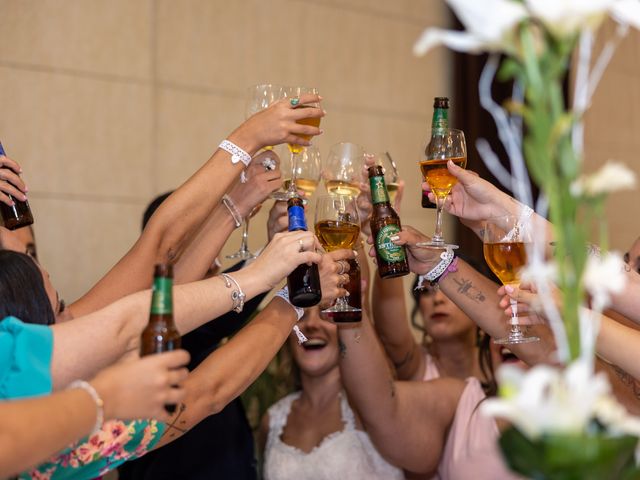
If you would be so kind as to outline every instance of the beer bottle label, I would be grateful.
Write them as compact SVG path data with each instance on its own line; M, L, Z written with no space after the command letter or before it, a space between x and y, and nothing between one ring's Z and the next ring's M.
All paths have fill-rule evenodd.
M435 108L432 121L432 134L439 135L444 134L444 130L448 128L448 110L444 108Z
M304 212L303 206L293 205L288 208L288 217L289 223L288 230L290 231L303 230L307 231L307 227Z
M372 202L374 205L380 203L390 202L390 200L385 184L383 176L375 176L370 178L370 182Z
M405 260L405 255L404 248L392 242L389 238L400 232L400 227L396 224L389 224L382 227L378 232L376 239L376 250L379 256L386 262L393 263L400 262Z
M158 277L154 279L154 284L152 294L151 314L172 314L173 310L172 305L172 278Z

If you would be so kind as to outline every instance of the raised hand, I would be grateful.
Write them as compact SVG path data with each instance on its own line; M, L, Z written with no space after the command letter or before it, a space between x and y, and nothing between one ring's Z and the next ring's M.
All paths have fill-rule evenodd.
M510 302L512 299L517 301L517 310L520 324L536 324L547 323L542 306L542 302L534 285L527 282L522 282L519 287L515 285L509 285L501 286L498 290L498 295L502 296L499 305L503 308L506 315L512 316L512 307ZM554 289L553 296L557 308L561 311L559 290Z
M411 226L404 225L401 232L390 238L396 245L405 245L407 250L409 265L411 272L418 274L423 274L427 273L441 261L440 256L441 250L416 247L416 243L429 242L431 238L423 234ZM375 259L376 257L375 249L372 245L368 254ZM368 244L373 245L373 239L370 235L367 240Z
M282 183L281 176L281 172L279 168L280 160L276 153L272 151L265 151L254 157L246 172L247 181L244 183L238 180L228 194L243 218L256 213L255 208L267 199L271 193L279 189ZM270 165L276 167L271 170Z
M348 296L348 292L343 286L348 283L349 279L348 273L350 269L349 259L353 259L357 256L353 250L345 249L340 249L322 255L322 260L319 265L319 270L322 294L320 305L321 310L331 306L337 298Z
M104 411L105 419L122 419L153 418L163 421L169 420L169 415L163 407L167 404L179 404L184 398L187 392L180 386L189 374L186 366L189 360L189 353L183 350L178 350L120 362L102 371L90 382L104 401Z
M18 200L23 201L28 200L25 194L28 190L25 184L19 175L23 171L18 163L6 156L0 154L0 201L10 206L15 205L9 198L9 194Z

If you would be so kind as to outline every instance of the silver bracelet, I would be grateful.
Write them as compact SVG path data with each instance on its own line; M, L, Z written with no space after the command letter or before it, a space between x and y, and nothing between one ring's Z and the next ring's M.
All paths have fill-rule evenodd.
M234 203L228 195L224 193L222 200L223 205L227 208L233 219L236 227L237 228L241 226L243 221L243 217L241 216Z
M231 297L233 304L231 309L237 313L242 312L246 296L242 290L238 282L232 277L225 273L221 274L225 282L225 286L232 289L235 284L235 289L231 292Z
M249 165L252 159L251 155L241 148L232 142L225 139L220 143L219 148L231 154L231 160L233 164L240 162L242 162L245 166Z
M94 434L100 430L104 422L104 402L95 389L91 384L85 381L81 380L76 380L71 383L66 389L81 389L88 393L92 398L96 405L96 421L90 435Z
M291 303L289 299L289 295L288 286L285 286L274 294L287 302L295 311L297 317L297 321L300 321L304 314L304 309L296 306ZM297 324L293 326L293 330L297 337L299 345L308 341L307 337L301 331Z

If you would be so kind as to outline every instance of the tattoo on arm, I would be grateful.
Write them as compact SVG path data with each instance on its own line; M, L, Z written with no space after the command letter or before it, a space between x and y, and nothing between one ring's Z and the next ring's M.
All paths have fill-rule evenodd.
M615 372L618 377L624 385L630 388L633 392L636 399L640 401L640 382L628 373L622 369L617 366L613 366Z
M339 351L341 359L346 357L346 352L347 348L345 344L340 339L338 340L339 346Z
M484 293L474 285L472 281L467 279L461 278L454 278L454 282L458 285L457 292L465 296L471 300L478 304L482 303L487 299Z
M176 437L176 432L172 430L176 430L182 434L186 433L187 429L184 427L181 428L176 426L176 424L180 418L182 414L186 409L186 405L181 402L179 407L178 412L175 417L171 422L166 425L166 429L162 435L163 438L165 434L169 434L170 438ZM186 423L183 419L180 423L181 425L185 425Z
M406 365L414 358L414 354L415 348L411 348L406 354L405 357L398 362L393 362L396 369L400 369Z

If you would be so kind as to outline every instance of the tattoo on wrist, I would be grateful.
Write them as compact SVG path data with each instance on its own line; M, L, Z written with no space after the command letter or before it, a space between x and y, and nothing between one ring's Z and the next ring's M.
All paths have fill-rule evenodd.
M345 344L340 339L338 340L339 346L339 353L341 358L345 358L346 356L346 352L347 348Z
M166 426L165 432L162 434L161 439L166 434L168 434L169 438L173 438L176 436L176 432L172 431L169 435L170 430L176 430L182 434L188 432L186 427L181 428L176 426L176 424L187 407L184 403L180 403L178 410L178 412L173 420L169 423ZM186 421L184 419L179 423L182 425L186 425Z
M478 304L482 303L487 299L484 293L474 285L472 281L462 278L452 278L458 287L457 292L465 296L471 300Z
M619 367L617 366L613 366L615 372L618 377L622 383L626 386L631 389L636 399L640 400L640 382L631 375Z

